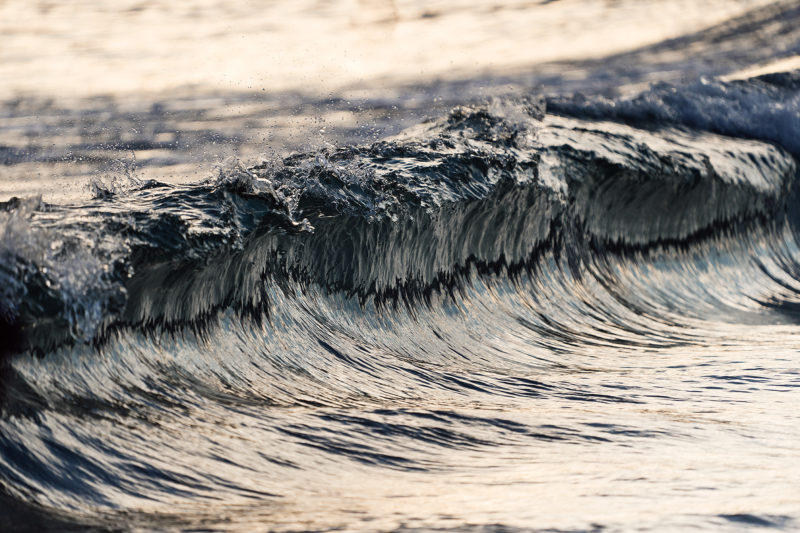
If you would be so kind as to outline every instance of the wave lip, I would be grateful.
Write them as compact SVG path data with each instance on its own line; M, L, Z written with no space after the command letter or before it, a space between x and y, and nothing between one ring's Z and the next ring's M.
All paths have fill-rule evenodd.
M48 351L65 342L97 342L116 327L173 328L207 321L228 306L257 317L269 312L269 287L305 282L366 299L414 301L436 290L449 290L471 271L502 273L529 267L542 249L561 249L570 253L608 253L619 248L690 242L694 237L755 220L774 220L784 211L796 169L793 157L775 145L653 123L647 129L601 120L597 105L555 104L555 109L581 118L545 115L541 99L505 99L483 106L458 108L439 120L425 123L398 136L369 145L295 154L281 161L225 168L217 180L180 187L151 182L104 192L85 205L57 206L16 201L3 204L0 230L11 236L2 249L2 275L8 279L2 297L2 326L19 340L10 351Z
M784 206L796 173L795 160L781 148L759 142L726 138L711 134L667 128L653 132L611 122L587 122L569 118L551 117L540 133L546 170L563 180L569 196L570 211L579 222L581 229L599 241L625 245L644 245L665 241L683 241L714 226L725 225L759 216L770 217Z

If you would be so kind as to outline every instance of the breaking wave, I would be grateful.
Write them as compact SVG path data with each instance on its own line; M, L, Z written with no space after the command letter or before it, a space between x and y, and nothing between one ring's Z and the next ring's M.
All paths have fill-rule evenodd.
M38 199L16 199L0 204L0 326L5 359L0 446L0 484L10 499L107 525L126 510L139 509L155 517L190 508L193 521L211 520L197 506L216 501L271 501L281 490L282 473L314 470L314 457L281 447L284 441L399 471L435 469L435 448L482 447L490 425L512 443L523 434L545 440L617 439L620 434L588 434L557 427L526 428L520 424L408 409L419 398L548 398L606 403L639 401L611 388L603 392L526 377L530 369L568 366L577 354L592 357L606 349L618 353L707 344L715 334L701 323L710 320L748 326L795 323L800 309L796 190L800 91L797 74L781 74L737 82L702 81L688 86L659 85L635 97L612 100L598 97L510 98L455 109L443 117L371 145L330 148L248 166L232 162L207 182L178 186L151 181L96 182L94 199L79 205L50 205ZM329 412L326 429L301 417L257 422L269 449L232 442L233 436L198 419L198 442L182 442L178 414L188 409L218 421L256 408L353 406L370 405L385 421ZM380 446L364 435L367 427L388 439ZM411 420L428 416L426 430ZM70 463L81 475L54 466ZM104 439L93 438L95 427L103 427Z

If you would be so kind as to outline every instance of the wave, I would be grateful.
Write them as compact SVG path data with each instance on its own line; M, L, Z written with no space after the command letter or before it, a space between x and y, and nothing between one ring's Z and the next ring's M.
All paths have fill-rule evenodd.
M654 87L636 97L505 98L461 108L380 142L308 152L250 165L231 162L206 182L178 186L138 179L125 170L93 183L93 200L56 206L31 197L0 204L0 344L7 359L0 369L0 521L5 528L76 529L256 529L268 523L278 529L374 528L387 508L368 509L363 518L339 517L326 495L347 493L353 505L409 494L427 499L431 481L471 486L480 501L493 484L507 488L513 471L515 491L534 486L550 492L565 460L587 474L563 479L568 493L609 495L609 483L646 450L663 449L653 460L698 456L672 486L644 471L641 492L685 494L687 486L701 487L710 525L732 516L727 493L715 504L708 501L708 442L744 442L736 463L759 465L747 472L753 486L774 487L796 449L747 445L763 437L793 443L792 424L774 424L763 413L781 408L779 393L796 390L796 325L800 320L800 258L796 152L790 130L758 121L761 107L792 121L793 85L756 80ZM794 510L758 502L747 509L778 524L792 524ZM732 474L715 485L739 486L741 471L730 471L728 452L716 467ZM524 509L543 492L514 492ZM685 110L693 100L706 123ZM499 498L485 503L492 521ZM619 520L602 514L593 523ZM671 505L681 514L685 498Z
M627 97L611 99L600 96L568 95L551 97L547 101L548 109L555 113L583 118L621 121L641 127L649 128L673 125L730 136L771 142L779 145L797 157L800 152L800 125L797 120L800 109L800 71L767 74L746 80L722 81L704 78L684 86L662 83L656 84L644 92Z
M792 186L797 174L798 74L779 74L738 82L703 81L685 86L659 85L633 98L507 98L455 109L446 116L370 145L326 149L246 166L238 162L222 168L215 179L183 187L132 178L113 184L94 182L95 199L79 205L51 205L34 198L0 203L0 326L6 355L27 351L42 354L73 342L100 345L114 330L160 330L204 327L226 308L259 321L272 313L271 293L312 285L380 306L429 304L433 293L454 294L474 275L511 275L540 267L544 255L566 256L572 264L588 264L607 254L645 253L667 247L685 249L710 238L744 234L758 227L779 235L793 208Z

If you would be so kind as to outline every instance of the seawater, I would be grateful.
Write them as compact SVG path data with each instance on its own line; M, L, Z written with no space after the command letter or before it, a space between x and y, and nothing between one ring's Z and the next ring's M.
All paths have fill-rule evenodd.
M144 107L123 98L45 105L33 95L4 106L8 131L60 116L24 149L8 144L0 223L0 528L11 531L197 530L574 531L797 530L800 517L798 322L800 303L797 178L800 74L763 65L794 55L797 8L788 2L729 2L704 29L682 27L680 37L601 57L531 59L526 71L405 85L395 80L385 96L364 85L361 96L322 97L280 92L269 96L160 97ZM630 6L568 1L503 8L563 21L591 19L604 31L635 11ZM245 122L288 102L303 106L271 147ZM402 25L410 7L389 2L356 11L360 26ZM479 20L486 15L473 6L432 6L412 24ZM53 157L43 140L52 138L89 159L72 162ZM366 127L313 119L321 112L371 120ZM232 152L235 156L201 178L186 172ZM245 103L254 107L231 120L205 114ZM30 169L45 175L36 185L21 185ZM133 135L112 126L119 119L138 126ZM752 47L754 27L773 36ZM678 9L683 3L657 2L653 9Z

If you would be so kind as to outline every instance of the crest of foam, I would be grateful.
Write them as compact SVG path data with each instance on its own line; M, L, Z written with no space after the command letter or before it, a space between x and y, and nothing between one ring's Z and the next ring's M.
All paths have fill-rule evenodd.
M5 211L0 211L0 317L9 322L15 321L23 314L37 315L40 309L33 309L25 297L32 292L46 294L45 301L54 302L60 307L59 318L68 322L70 334L75 340L88 341L92 339L109 311L119 307L124 300L124 287L112 280L112 256L115 250L119 253L122 244L107 236L98 236L94 239L81 238L61 232L52 231L38 222L36 215L48 209L39 197L10 202Z

